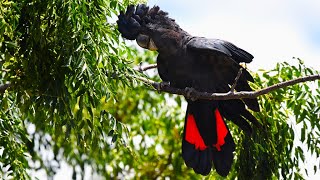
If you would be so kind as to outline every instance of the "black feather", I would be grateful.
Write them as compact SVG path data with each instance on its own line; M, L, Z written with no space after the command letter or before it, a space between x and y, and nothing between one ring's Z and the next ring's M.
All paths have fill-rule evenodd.
M229 42L217 39L207 39L203 37L196 37L192 36L180 28L179 25L157 6L150 9L146 5L128 6L126 13L121 12L118 18L118 28L123 37L132 40L136 38L140 33L149 36L157 46L159 54L157 60L159 75L163 81L169 81L171 86L178 88L182 88L191 87L199 91L212 93L229 91L241 67L240 62L248 63L252 61L253 57L251 54ZM214 146L217 141L217 129L215 109L218 109L223 117L232 121L248 134L252 133L251 123L256 126L261 127L260 123L257 120L246 108L246 106L254 111L260 111L257 99L241 99L220 101L204 100L188 101L187 116L190 112L194 117L197 128L201 137L201 149L196 149L195 145L199 146L199 143L191 144L185 140L185 131L182 142L182 156L187 166L193 168L196 173L206 175L210 172L213 165L218 173L222 176L227 176L232 166L235 144L229 131L224 139L225 143L219 148ZM242 74L235 88L238 91L253 91L247 81L254 82L253 76L244 68ZM205 144L203 146L202 139Z
M217 39L208 39L201 37L195 37L189 41L187 45L190 48L200 49L204 50L211 51L219 52L231 57L238 63L242 62L249 63L251 62L254 57L251 54L229 42L223 40Z
M214 149L212 151L212 157L213 163L217 173L222 176L225 177L228 175L232 165L233 161L233 156L234 158L233 151L235 150L235 146L234 142L230 133L226 136L225 141L226 141L225 144L221 148L225 150L219 151L218 151Z

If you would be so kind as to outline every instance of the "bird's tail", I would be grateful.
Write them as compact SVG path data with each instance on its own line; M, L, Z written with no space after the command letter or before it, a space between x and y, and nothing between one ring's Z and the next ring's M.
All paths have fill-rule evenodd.
M212 166L214 166L218 174L222 176L227 176L231 168L233 160L233 153L235 149L235 145L228 128L219 111L218 106L216 101L196 100L198 101L190 101L188 105L183 136L182 147L182 155L187 166L193 168L195 172L204 175L206 175L210 173Z

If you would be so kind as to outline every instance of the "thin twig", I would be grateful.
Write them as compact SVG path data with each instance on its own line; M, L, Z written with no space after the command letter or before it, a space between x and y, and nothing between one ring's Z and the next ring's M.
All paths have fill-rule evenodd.
M141 62L137 68L135 68L135 69L140 72L146 71L147 70L152 69L157 67L157 64L153 64L147 65L142 67Z
M215 93L201 92L194 90L192 95L193 95L199 99L218 100L240 99L247 98L251 99L268 93L275 90L296 84L304 82L311 81L319 80L320 78L320 74L315 74L317 75L312 75L295 79L279 83L259 90L253 91L248 91L232 92L230 91L226 93ZM151 80L146 78L140 77L134 77L137 79L145 83L146 84L153 86L157 91L167 92L168 93L181 95L186 96L188 95L188 91L184 89L180 89L169 86L160 86L160 83Z
M238 73L235 79L234 83L231 87L230 92L234 93L235 88L238 82L238 80L239 80L242 73L243 68L240 68Z

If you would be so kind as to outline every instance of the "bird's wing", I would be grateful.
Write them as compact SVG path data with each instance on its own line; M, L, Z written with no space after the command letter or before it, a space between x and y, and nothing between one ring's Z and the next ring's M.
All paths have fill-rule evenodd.
M192 48L199 49L207 51L219 52L231 57L233 59L238 63L244 62L245 63L250 63L254 57L251 54L229 42L223 40L217 39L210 39L199 37L195 37L188 42L188 48Z
M216 86L215 88L216 92L225 92L230 90L230 86L234 83L236 77L241 67L239 64L241 62L251 62L253 57L252 55L230 43L222 40L214 39L208 39L200 37L194 37L186 44L187 50L206 63L214 75L212 78L212 80ZM246 69L243 69L242 73L235 88L238 91L252 91L251 87L249 86L248 81L254 82L254 79ZM259 111L259 107L257 99L243 99L246 105L251 109L255 111ZM201 59L200 57L206 57Z

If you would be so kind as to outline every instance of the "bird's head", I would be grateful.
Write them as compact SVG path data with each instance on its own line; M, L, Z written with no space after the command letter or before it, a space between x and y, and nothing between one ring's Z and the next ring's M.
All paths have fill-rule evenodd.
M182 30L175 22L175 20L168 17L168 13L161 10L158 6L154 6L153 8L149 9L149 7L143 4L140 4L135 7L134 5L129 5L126 12L120 12L119 18L117 22L118 26L118 29L124 38L131 40L135 39L140 47L151 50L156 50L160 52L174 53L182 43L182 41L187 33Z

